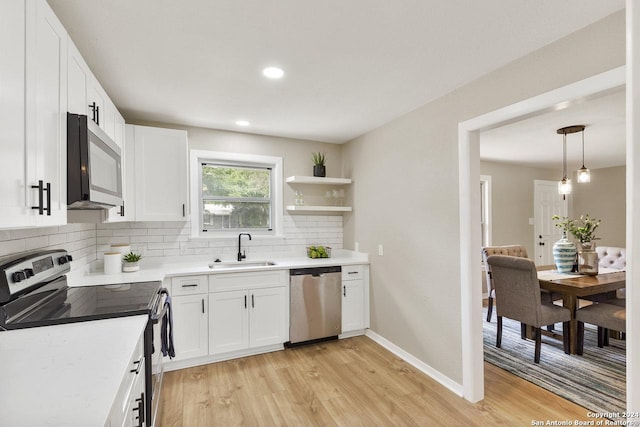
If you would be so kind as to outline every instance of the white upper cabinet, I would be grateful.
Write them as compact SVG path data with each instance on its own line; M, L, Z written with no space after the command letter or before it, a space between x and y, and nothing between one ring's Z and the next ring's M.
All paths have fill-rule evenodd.
M88 103L88 88L93 77L90 70L73 42L69 39L68 48L68 63L67 67L68 97L68 111L75 114L87 115L90 113Z
M0 51L2 55L0 62L0 138L3 154L0 158L0 208L2 214L0 218L0 227L16 227L33 225L34 217L28 202L31 191L27 189L27 182L32 183L27 175L26 158L28 151L25 135L25 58L26 47L25 3L20 1L2 1L0 5Z
M127 132L127 136L133 138L134 148L135 180L135 221L186 221L188 217L188 147L186 131L169 129L127 125L132 130ZM131 141L127 140L126 145Z
M39 225L65 224L67 200L66 195L66 124L67 102L67 44L68 34L49 6L44 0L27 1L27 54L26 119L27 141L33 141L33 152L28 157L28 166L36 169L30 184L33 206L43 206L43 214L37 209ZM43 181L44 189L35 188L38 184ZM38 194L43 192L43 198ZM35 9L32 13L30 7Z
M66 182L67 34L55 15L44 0L30 0L25 2L7 1L0 2L0 44L3 57L0 66L0 133L3 143L0 178L1 204L3 214L0 218L0 227L4 228L66 224Z

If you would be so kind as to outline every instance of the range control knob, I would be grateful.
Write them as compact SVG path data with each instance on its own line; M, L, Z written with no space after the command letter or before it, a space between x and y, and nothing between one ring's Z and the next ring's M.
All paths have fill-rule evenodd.
M34 270L31 268L25 268L24 271L26 278L30 278L30 277L34 276Z
M63 265L73 260L72 256L70 255L64 255L58 258L58 263L61 265Z
M26 275L24 271L17 271L12 274L12 280L17 283L22 281L26 279Z

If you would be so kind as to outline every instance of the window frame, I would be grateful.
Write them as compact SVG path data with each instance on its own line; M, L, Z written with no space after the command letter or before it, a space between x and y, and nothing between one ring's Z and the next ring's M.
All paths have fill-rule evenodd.
M282 236L283 211L282 194L283 175L282 170L283 161L281 157L244 154L240 153L222 152L203 150L190 150L191 211L191 238L235 237L242 232L248 232L256 236ZM202 214L203 208L202 183L202 164L214 164L222 166L271 169L271 230L246 229L226 230L212 230L204 231Z

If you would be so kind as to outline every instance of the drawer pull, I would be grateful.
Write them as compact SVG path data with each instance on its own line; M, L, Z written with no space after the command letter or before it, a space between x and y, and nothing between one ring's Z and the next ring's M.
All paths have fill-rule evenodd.
M142 362L144 358L144 355L142 355L139 360L133 362L134 365L136 365L136 369L133 369L129 371L132 373L136 373L134 374L138 375L142 366Z
M192 284L183 284L181 285L183 288L196 287L199 285L196 283Z
M356 271L351 271L347 273L350 275L353 274L357 274L360 272Z

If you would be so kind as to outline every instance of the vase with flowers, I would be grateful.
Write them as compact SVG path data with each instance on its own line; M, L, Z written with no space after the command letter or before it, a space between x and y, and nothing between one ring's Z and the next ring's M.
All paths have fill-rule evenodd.
M562 272L566 272L566 263L568 262L569 246L567 236L568 232L580 243L580 250L574 253L574 260L577 254L577 272L582 274L593 275L598 274L598 260L594 241L600 239L595 236L595 230L599 227L601 220L592 218L587 214L584 214L578 219L573 219L556 215L551 218L556 221L556 227L563 228L563 238L554 244L554 258L559 271L561 271L556 258L556 252L557 252L560 259L564 253L565 258L559 262L564 263ZM556 251L556 244L558 246Z

